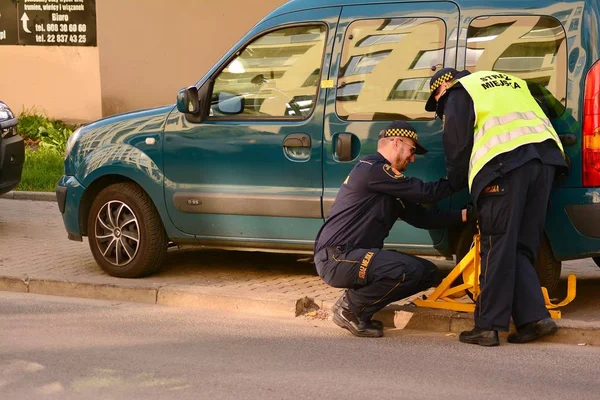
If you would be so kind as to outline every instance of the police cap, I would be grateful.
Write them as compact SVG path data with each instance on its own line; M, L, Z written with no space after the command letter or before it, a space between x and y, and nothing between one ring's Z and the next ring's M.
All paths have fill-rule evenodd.
M404 137L412 139L414 141L416 149L415 154L424 154L428 151L422 146L418 140L418 136L416 131L410 124L405 121L394 121L387 127L379 133L379 139L383 138Z
M445 82L452 81L459 72L453 68L443 68L434 74L430 81L430 96L426 104L425 109L427 111L436 111L437 106L437 102L435 99L435 91Z

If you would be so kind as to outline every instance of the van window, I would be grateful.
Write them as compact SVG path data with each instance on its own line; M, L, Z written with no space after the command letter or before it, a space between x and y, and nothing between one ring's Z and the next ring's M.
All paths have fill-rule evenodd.
M444 22L436 18L396 18L392 19L376 19L355 21L348 27L343 46L336 93L336 112L342 120L381 120L400 119L405 120L432 119L432 114L424 110L425 103L429 95L429 81L435 69L443 67L446 30Z
M561 116L566 106L567 69L567 44L565 30L556 18L544 16L490 16L476 18L471 23L467 32L466 69L472 72L483 70L491 70L512 74L526 80L532 93L551 117Z
M310 115L316 100L323 58L326 30L325 25L308 25L282 28L268 33L254 40L239 53L216 77L211 98L210 116L218 118L296 118L304 118Z

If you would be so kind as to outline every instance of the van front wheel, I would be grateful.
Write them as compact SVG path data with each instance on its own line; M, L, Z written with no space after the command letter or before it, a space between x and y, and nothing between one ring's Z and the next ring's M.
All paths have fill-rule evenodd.
M100 192L92 204L88 218L88 236L90 248L97 263L107 274L118 277L129 278L136 278L149 275L159 270L166 256L167 244L167 237L160 217L153 203L147 194L137 185L133 183L119 183L107 187Z

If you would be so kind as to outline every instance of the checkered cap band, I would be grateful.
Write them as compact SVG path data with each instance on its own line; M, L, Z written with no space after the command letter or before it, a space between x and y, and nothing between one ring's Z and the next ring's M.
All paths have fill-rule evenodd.
M432 93L439 88L442 83L449 81L453 79L453 74L449 72L439 77L430 87L430 93Z
M405 137L410 138L414 140L418 139L416 132L409 130L405 129L401 129L393 128L395 129L390 129L384 130L383 135L383 137L387 138L390 137Z

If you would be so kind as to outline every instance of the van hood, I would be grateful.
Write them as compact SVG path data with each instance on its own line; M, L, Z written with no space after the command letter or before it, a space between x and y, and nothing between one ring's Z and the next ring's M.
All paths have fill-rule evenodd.
M152 120L155 122L162 117L162 123L174 108L174 105L164 106L137 110L109 116L92 122L83 126L82 133L92 130L102 128L106 129L107 126L111 125L119 130Z
M73 175L91 154L100 151L105 151L110 148L124 149L130 147L139 147L139 143L150 137L160 140L164 131L166 120L168 116L174 108L174 105L165 106L141 110L115 115L95 121L78 129L72 136L72 147L67 146L67 152L65 163L65 173Z

